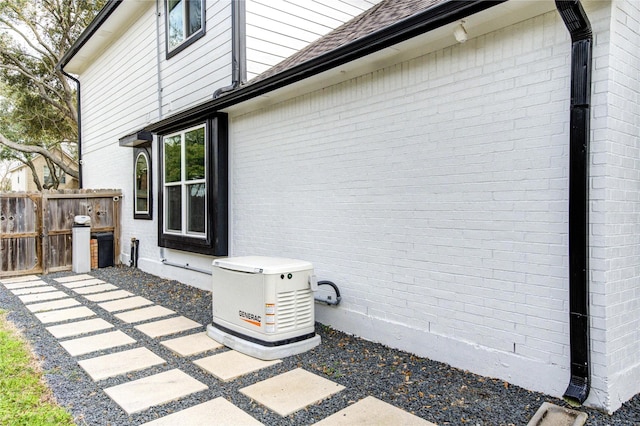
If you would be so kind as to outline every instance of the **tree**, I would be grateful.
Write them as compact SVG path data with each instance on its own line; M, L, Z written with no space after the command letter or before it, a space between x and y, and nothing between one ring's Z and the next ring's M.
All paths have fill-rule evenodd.
M76 88L56 65L104 4L106 0L1 0L0 5L0 104L0 145L4 146L3 157L23 162L34 170L31 160L36 153L45 157L53 175L58 176L57 168L74 177L78 178L78 170L60 159L54 152L62 144L77 143L77 130L78 114L76 102ZM53 178L51 187L57 187L57 179ZM37 186L42 190L42 184L36 181Z
M13 164L10 160L2 160L2 154L0 147L0 192L5 191L11 191L11 182L8 176L9 174L9 170L12 168Z

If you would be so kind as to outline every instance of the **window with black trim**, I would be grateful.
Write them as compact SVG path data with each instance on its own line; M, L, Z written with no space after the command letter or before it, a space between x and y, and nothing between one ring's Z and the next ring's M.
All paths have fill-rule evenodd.
M205 0L165 0L166 20L166 29L167 57L170 57L186 47L194 41L204 35L205 29Z
M152 219L152 193L151 170L151 158L147 148L136 148L134 156L134 219Z
M161 183L159 193L159 246L206 254L227 255L227 216L227 118L225 114L216 114L180 128L169 128L162 131L160 144Z

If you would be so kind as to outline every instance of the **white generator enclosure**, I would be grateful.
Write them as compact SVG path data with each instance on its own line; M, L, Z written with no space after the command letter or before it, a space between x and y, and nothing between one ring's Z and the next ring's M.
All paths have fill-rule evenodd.
M317 285L312 264L301 260L256 256L245 256L214 260L212 276L213 281L212 296L213 321L206 329L209 336L219 342L238 351L257 358L268 360L280 358L304 352L320 344L320 337L315 332L314 295Z

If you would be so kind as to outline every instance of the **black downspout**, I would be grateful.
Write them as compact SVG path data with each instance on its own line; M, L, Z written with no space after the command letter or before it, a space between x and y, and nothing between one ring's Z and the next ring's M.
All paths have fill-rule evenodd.
M246 59L245 26L246 9L244 0L232 0L231 4L232 26L232 81L231 85L219 88L213 93L213 100L219 97L223 94L234 90L242 83L246 80Z
M80 81L68 73L60 66L59 68L62 74L76 83L77 88L76 92L77 102L77 135L78 133L77 142L78 168L78 185L79 189L83 189L82 158L82 147L81 140L82 142L81 129L81 86Z
M589 301L589 269L588 265L589 249L588 235L589 231L588 203L589 176L588 172L589 156L591 75L592 59L592 32L588 18L579 0L556 0L556 6L571 36L572 43L571 62L570 146L569 193L569 274L570 339L571 379L563 398L571 404L582 404L587 399L590 389L590 346Z

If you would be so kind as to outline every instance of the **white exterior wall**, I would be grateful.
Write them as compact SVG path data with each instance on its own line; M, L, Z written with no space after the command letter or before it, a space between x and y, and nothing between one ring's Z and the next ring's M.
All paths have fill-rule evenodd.
M16 169L9 173L9 177L11 185L11 191L26 191L27 187L27 178L26 169L21 167Z
M640 123L640 53L637 48L640 44L640 6L637 2L613 1L610 39L602 40L610 45L607 56L596 57L596 72L599 77L595 87L596 96L602 99L593 111L594 121L599 124L594 133L594 143L598 148L594 155L594 168L602 172L594 178L592 191L597 194L598 202L593 204L597 220L593 226L594 236L600 244L592 248L593 256L598 258L598 274L594 276L599 292L593 296L595 338L594 351L604 352L603 358L605 368L600 366L597 372L606 372L607 381L603 380L608 389L608 399L603 402L614 410L639 391L640 375Z
M160 37L162 48L161 77L162 85L163 115L165 116L194 105L211 99L214 92L217 88L231 84L231 8L229 0L207 0L206 5L206 31L205 38L197 41L168 60L165 60L165 18L164 9L161 10L162 16Z
M140 239L139 266L148 271L164 277L195 283L201 288L210 288L210 284L200 273L162 266L161 259L208 268L212 260L202 256L161 249L157 246L158 213L158 153L156 140L151 148L153 207L153 220L133 220L133 149L119 146L118 139L177 111L209 99L217 88L231 83L231 69L230 2L222 1L207 1L205 37L166 61L165 27L165 11L160 1L160 17L156 16L155 2L149 2L146 11L81 74L82 94L83 155L83 187L88 188L120 188L123 192L121 211L121 262L128 264L131 238ZM160 73L158 73L158 54L160 59ZM159 79L162 90L158 93Z
M119 147L118 139L162 118L210 99L215 90L231 83L231 8L229 0L207 0L206 5L206 33L204 37L166 61L165 26L165 11L162 1L156 17L156 2L149 2L146 11L81 74L83 103L82 108L84 177L83 186L87 188L119 187L124 193L121 209L122 228L121 241L121 261L126 264L129 260L131 238L140 239L139 267L157 275L190 283L201 288L211 288L208 275L160 264L162 259L179 264L188 264L198 269L209 270L211 265L210 257L173 250L159 248L157 244L157 221L159 210L157 193L160 180L158 174L157 141L151 148L153 183L153 220L133 220L133 149ZM322 32L314 35L314 39L361 12L380 0L327 0L311 4L302 1L280 10L274 8L269 19L283 19L293 24L305 19L317 19L326 25ZM264 39L272 38L281 28L273 24L273 33L262 33ZM290 41L295 48L304 47ZM160 80L161 93L157 92ZM160 54L157 45L160 40ZM158 53L160 60L158 72Z
M250 80L332 30L380 2L382 0L318 0L314 1L260 0L246 0L246 38L247 78Z
M318 320L356 335L560 397L569 382L568 275L568 173L570 38L556 11L468 41L260 110L232 117L230 128L232 140L231 157L233 254L277 255L311 260L320 278L334 281L342 290L343 302L338 308L317 305ZM606 56L610 11L607 3L589 3L586 8L597 35L594 57ZM608 409L606 386L595 386L589 403ZM607 337L594 333L594 352ZM594 117L603 106L594 105Z
M156 221L133 221L133 149L120 147L118 142L120 138L137 130L158 117L156 23L155 2L149 2L149 6L142 16L131 25L122 37L112 43L80 76L82 91L82 126L83 188L116 188L122 190L121 209L120 215L122 228L121 245L123 251L129 252L130 238L144 233L147 237L141 241L141 251L148 249L157 228ZM157 202L153 209L155 218L157 214ZM154 146L152 159L158 156Z

